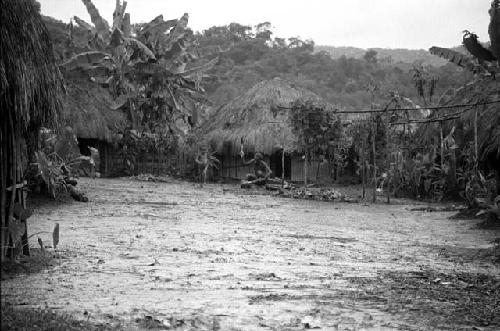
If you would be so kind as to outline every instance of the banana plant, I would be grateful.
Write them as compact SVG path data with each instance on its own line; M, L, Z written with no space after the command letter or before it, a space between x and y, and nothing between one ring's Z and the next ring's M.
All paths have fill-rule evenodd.
M198 49L192 37L192 31L187 28L189 17L186 13L179 19L164 21L162 14L146 24L140 25L134 32L130 23L130 15L125 12L128 3L117 0L111 25L101 16L91 0L82 0L91 18L92 25L75 16L74 22L89 31L86 42L90 51L79 53L61 65L64 70L72 71L79 70L88 74L91 80L109 88L115 99L114 109L127 108L134 128L148 127L144 122L163 120L170 131L183 132L174 127L180 117L185 122L192 118L200 102L204 101L203 90L200 85L205 73L217 63L218 57L208 60L207 57L219 53L222 49L212 49L208 50Z
M500 0L493 0L489 10L490 20L488 29L490 44L488 48L479 42L479 37L474 33L467 30L462 31L464 34L462 43L465 48L472 56L469 56L450 49L433 46L428 50L433 54L443 58L455 64L465 68L475 73L489 73L493 75L498 71L498 64L500 60Z

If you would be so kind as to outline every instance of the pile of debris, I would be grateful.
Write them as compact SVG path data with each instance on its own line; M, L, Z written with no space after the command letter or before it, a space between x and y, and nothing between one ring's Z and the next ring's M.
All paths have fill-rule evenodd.
M277 195L288 198L313 200L320 201L330 201L353 202L359 202L356 200L348 197L339 191L330 187L317 187L313 184L306 187L298 186L288 182L274 179L269 179L265 186L266 190L277 192ZM242 188L246 188L246 182L242 182Z
M281 196L290 198L299 199L304 199L322 201L351 201L351 199L346 197L345 195L338 191L332 188L305 187L291 187L289 188L284 188L278 191Z
M175 180L173 178L167 175L161 176L145 173L144 174L140 174L132 177L134 179L140 181L158 182L163 183L171 183Z

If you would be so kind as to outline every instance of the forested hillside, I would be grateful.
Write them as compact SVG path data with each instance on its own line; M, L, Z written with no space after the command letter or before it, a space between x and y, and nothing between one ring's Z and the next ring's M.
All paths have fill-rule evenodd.
M379 88L376 97L379 104L392 91L418 100L413 80L415 69L436 80L435 96L439 97L447 88L459 86L470 80L470 75L454 65L446 63L436 57L432 63L440 65L426 64L432 56L428 52L420 51L399 50L391 53L398 60L397 54L412 60L413 63L397 61L388 57L382 49L380 54L375 50L364 51L363 55L332 57L330 53L318 50L313 41L294 38L287 39L275 37L269 29L270 24L264 23L251 27L234 23L227 26L213 27L195 36L202 47L220 45L227 51L222 53L218 65L210 72L215 78L205 85L212 101L217 105L225 103L260 81L277 77L284 78L319 94L329 101L341 107L353 107L360 108L370 106L370 95L367 91L368 85L375 85Z
M387 62L396 63L400 62L412 64L415 63L421 63L424 65L430 65L438 67L448 63L444 60L430 54L427 50L421 49L400 49L378 48L371 48L370 50L376 51L379 59L382 59ZM340 46L340 47L321 45L315 45L315 52L327 51L334 59L340 58L342 56L357 58L362 58L368 49L353 47ZM458 47L457 48L462 49L462 47Z
M268 21L253 27L234 23L224 26L214 26L200 33L193 33L192 37L198 41L201 50L220 47L221 51L217 65L204 78L203 84L214 108L228 102L260 81L280 77L316 92L330 102L344 108L361 108L370 106L371 97L366 87L373 85L378 87L375 102L383 103L385 98L392 92L418 100L413 78L416 69L428 76L429 80L436 80L435 96L439 97L447 88L460 86L471 79L470 74L422 50L418 51L401 49L397 50L374 49L368 51L350 47L337 48L322 46L316 46L312 40L302 40L298 38L286 38L274 37ZM67 46L67 24L45 16L45 20L54 43L57 56L61 61L64 57ZM75 29L73 33L85 33Z

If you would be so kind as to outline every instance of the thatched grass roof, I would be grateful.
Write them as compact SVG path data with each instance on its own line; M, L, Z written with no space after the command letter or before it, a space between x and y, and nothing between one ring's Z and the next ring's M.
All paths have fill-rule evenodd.
M1 26L0 35L1 39L0 52L0 73L1 91L0 118L4 121L12 121L21 125L24 129L53 124L56 122L61 103L62 87L61 75L55 63L52 47L47 30L39 12L39 5L33 0L2 0L1 11Z
M291 129L289 118L289 110L279 107L290 107L292 103L298 100L309 101L319 105L324 105L323 100L313 92L276 77L275 79L258 83L248 91L215 111L206 122L202 128L207 142L214 147L218 153L230 153L235 155L239 153L242 138L246 149L252 149L256 152L260 152L267 155L272 154L275 150L283 147L290 151L297 151L298 147Z
M108 90L91 81L88 76L83 73L74 72L76 73L65 73L67 96L64 100L63 114L64 122L72 127L75 133L78 138L86 138L97 139L109 142L117 140L119 134L123 133L127 125L126 115L120 110L115 110L113 99Z

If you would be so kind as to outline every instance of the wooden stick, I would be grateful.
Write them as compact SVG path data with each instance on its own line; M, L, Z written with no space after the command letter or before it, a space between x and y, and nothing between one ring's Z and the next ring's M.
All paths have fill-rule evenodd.
M404 122L398 122L390 123L391 127L393 125L397 125L416 124L421 124L428 123L439 122L448 121L460 118L460 116L456 115L454 116L449 116L437 118L420 120L411 120Z
M282 182L281 185L282 189L284 187L285 175L285 151L283 147L282 154L281 162L282 166L282 174L281 178Z
M389 110L391 111L405 111L428 110L438 110L455 108L466 107L472 107L480 105L486 105L500 103L500 100L492 100L494 101L472 103L466 104L460 104L441 106L428 107L418 108L395 108ZM333 108L335 114L349 114L368 113L366 114L375 113L382 113L387 111L387 108L373 109L365 110L359 109L361 110L343 110L341 111L337 109ZM293 109L290 107L277 106L282 109ZM324 108L332 108L327 106Z
M475 154L474 167L477 172L478 166L478 131L477 133L478 125L478 113L477 108L475 108L474 119L474 146Z
M365 142L363 138L362 140L362 146L361 150L362 156L361 154L362 160L362 169L361 167L362 173L362 196L364 200L366 193L365 181L366 183L365 174L366 169L365 152L365 145L364 147Z
M6 250L5 246L9 245L8 244L8 240L6 238L7 231L6 224L6 212L7 214L6 205L6 188L8 176L8 170L7 161L9 150L7 143L6 136L7 132L5 122L1 123L2 130L0 136L0 155L2 155L0 162L0 183L1 187L0 206L1 227L0 236L1 234L0 242L1 246L0 251L0 259L3 260Z
M441 122L439 122L440 130L440 150L441 158L440 156L441 162L440 163L441 171L443 171L444 167L444 140L443 127L443 123Z
M390 190L391 188L390 184L391 158L390 137L390 127L388 124L386 127L386 156L388 161L387 178L386 177L387 182L386 189L386 194L387 204L390 204ZM389 123L389 117L387 120L388 120Z
M307 174L308 168L307 167L308 159L307 150L305 151L304 162L304 186L307 187L308 182L307 178Z
M376 133L376 126L375 121L373 121L372 128L372 143L373 163L373 182L374 180L373 187L373 195L372 200L375 204L376 200L376 190L377 186L376 175L377 174L376 169L376 137L375 139Z

